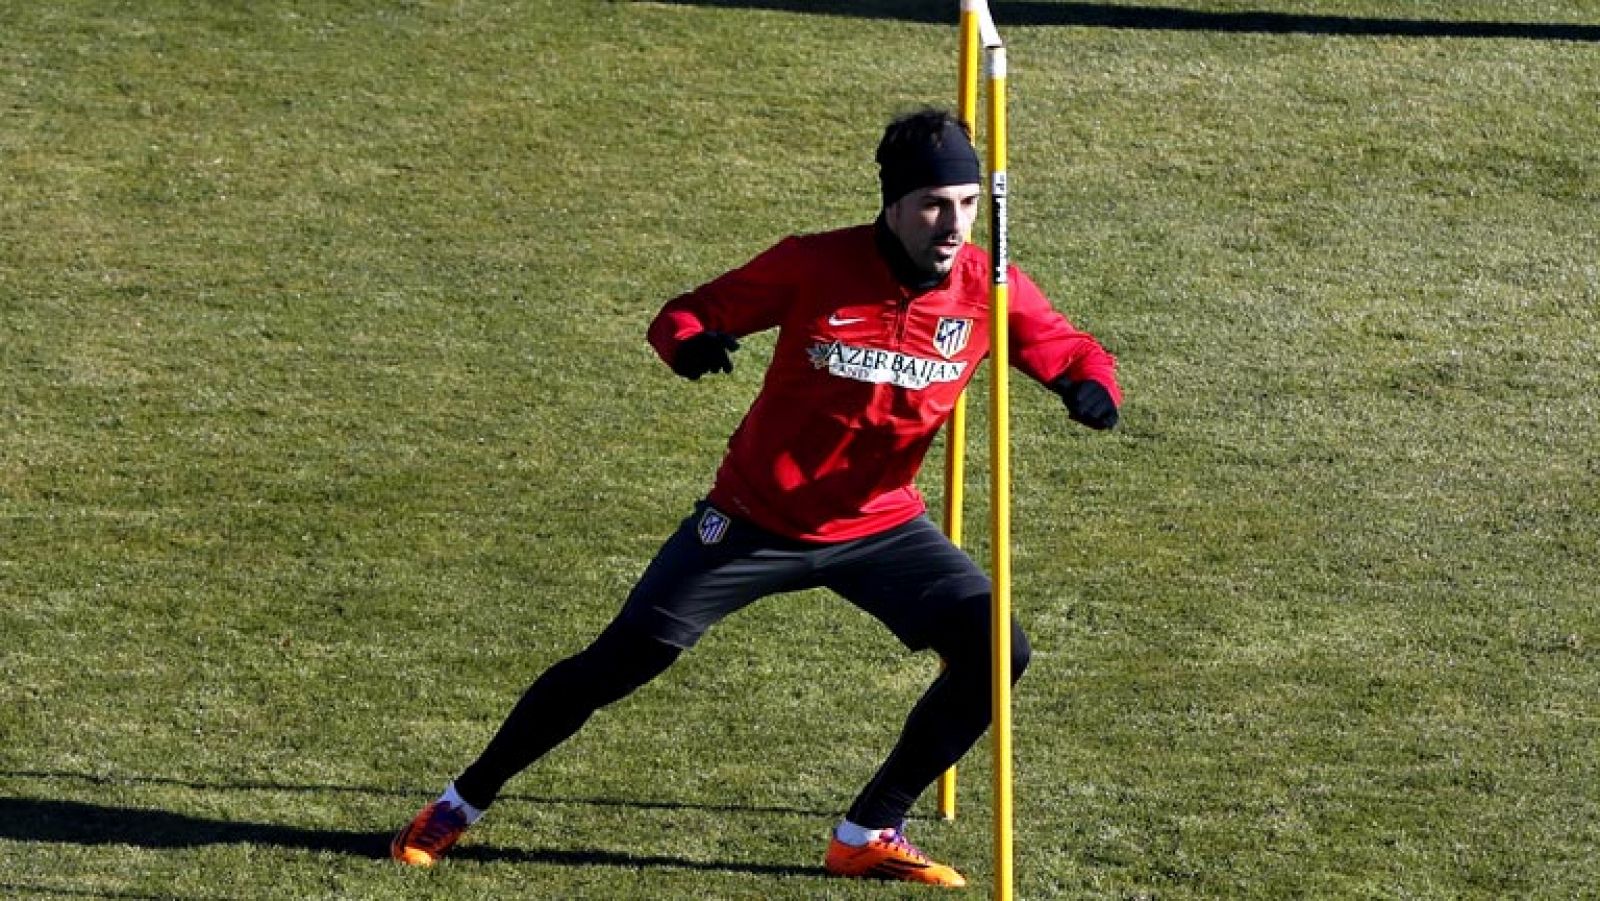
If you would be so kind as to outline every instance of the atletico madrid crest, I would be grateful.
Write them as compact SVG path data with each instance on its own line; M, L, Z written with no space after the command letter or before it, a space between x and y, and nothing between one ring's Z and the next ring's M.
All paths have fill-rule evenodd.
M946 359L952 358L966 347L971 336L973 320L966 318L941 317L936 326L934 334L934 347Z
M729 518L714 508L707 506L697 526L697 532L703 545L714 545L720 542L726 534L730 524Z

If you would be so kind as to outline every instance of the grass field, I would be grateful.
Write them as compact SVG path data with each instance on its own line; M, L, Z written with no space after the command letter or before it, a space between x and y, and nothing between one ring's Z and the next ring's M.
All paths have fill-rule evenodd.
M933 668L857 612L820 592L772 600L728 621L680 665L524 775L448 866L406 873L382 859L386 837L480 748L533 674L588 641L707 482L757 384L771 337L750 339L730 379L675 380L641 340L658 304L791 233L866 221L876 212L872 145L890 115L954 94L955 2L215 2L0 2L0 896L26 898L901 898L906 890L822 879L823 835L874 767ZM1016 697L1018 891L1023 898L1571 898L1594 894L1600 843L1600 4L1589 0L1169 0L1159 5L995 1L1011 52L1013 254L1064 311L1119 355L1127 402L1115 434L1073 428L1049 393L1018 383L1014 414L1016 603L1038 654ZM964 764L961 818L913 823L918 841L989 888L988 755ZM984 447L977 441L969 521L984 522Z

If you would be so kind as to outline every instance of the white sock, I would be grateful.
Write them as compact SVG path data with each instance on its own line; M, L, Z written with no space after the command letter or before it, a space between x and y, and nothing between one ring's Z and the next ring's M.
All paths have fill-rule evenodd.
M482 816L484 812L474 807L461 798L452 781L441 795L439 800L454 806L464 814L468 825L475 823Z
M852 847L861 847L871 841L881 837L889 829L869 829L859 825L847 819L843 819L836 828L834 833L836 838L841 842Z

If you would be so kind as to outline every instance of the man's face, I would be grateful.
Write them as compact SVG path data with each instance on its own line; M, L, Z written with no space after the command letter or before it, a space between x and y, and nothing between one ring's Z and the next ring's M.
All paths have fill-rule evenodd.
M920 268L931 275L944 276L951 270L957 253L970 235L979 207L980 189L978 184L957 185L922 188L909 192L885 209L885 220L890 230L899 238L911 260Z

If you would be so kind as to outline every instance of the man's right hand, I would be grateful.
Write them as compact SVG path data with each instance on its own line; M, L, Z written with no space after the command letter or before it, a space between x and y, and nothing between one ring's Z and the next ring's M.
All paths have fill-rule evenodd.
M697 380L708 372L732 373L733 365L729 353L738 349L739 345L736 339L724 333L712 331L703 331L682 341L677 347L671 367L676 374L691 380Z

